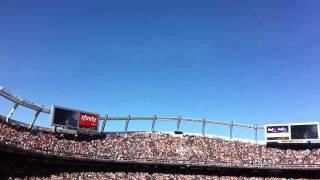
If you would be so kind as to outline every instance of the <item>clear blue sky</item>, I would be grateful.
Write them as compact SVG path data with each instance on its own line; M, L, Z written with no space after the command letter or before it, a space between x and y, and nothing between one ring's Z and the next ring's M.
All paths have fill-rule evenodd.
M0 84L15 93L32 101L50 106L55 104L72 108L112 115L143 115L176 116L214 119L239 123L256 124L319 121L320 117L320 20L320 1L316 0L297 1L291 0L270 0L266 1L246 0L219 0L187 1L183 0L145 1L61 1L30 1L2 0L0 4ZM14 117L30 122L33 112L20 108ZM6 115L12 104L0 98L0 113ZM48 116L42 115L37 124L44 125L48 124ZM200 131L201 126L183 125L190 131ZM213 134L228 132L211 127L207 130ZM160 129L174 129L173 125L158 125ZM247 136L239 131L238 135ZM138 128L145 127L140 124Z

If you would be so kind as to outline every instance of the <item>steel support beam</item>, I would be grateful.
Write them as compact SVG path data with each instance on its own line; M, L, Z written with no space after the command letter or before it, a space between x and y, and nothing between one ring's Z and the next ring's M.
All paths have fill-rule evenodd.
M180 129L181 120L181 116L179 116L177 122L177 131L181 130Z
M41 111L42 110L40 110L36 111L36 112L33 119L31 124L30 125L30 129L32 129L35 123L35 122Z
M258 141L258 125L256 124L254 125L254 129L255 143L259 142Z
M130 119L132 118L130 117L132 116L128 115L125 126L125 133L127 133Z
M104 132L105 127L107 119L108 119L108 115L105 115L104 118L101 130L101 133Z
M233 136L233 125L234 127L233 122L232 120L230 123L230 140L232 140Z
M155 122L156 124L157 117L158 116L154 115L152 123L152 126L151 131L154 132L155 132Z
M206 120L207 119L203 118L202 131L202 135L205 135L205 130L206 124Z
M16 110L19 104L20 103L15 103L15 104L9 113L6 118L7 123L12 116Z

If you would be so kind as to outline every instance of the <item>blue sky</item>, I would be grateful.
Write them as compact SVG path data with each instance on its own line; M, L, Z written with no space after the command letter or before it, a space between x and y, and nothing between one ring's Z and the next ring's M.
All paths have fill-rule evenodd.
M32 101L50 106L54 104L79 109L111 115L143 115L176 116L212 119L239 123L256 124L318 121L320 116L320 71L320 33L319 12L320 2L316 0L301 1L281 0L257 1L253 0L187 1L109 1L21 1L9 0L0 2L0 84L15 93ZM20 107L14 117L30 123L33 112ZM12 105L1 97L0 102L0 113L6 115ZM185 131L200 132L201 126L184 124ZM212 134L222 134L228 131L210 126L207 131ZM174 130L175 124L158 124L159 130ZM149 128L150 124L132 123L130 129ZM37 124L48 125L48 116L41 115ZM247 137L251 134L239 130L236 135ZM114 131L120 126L110 123L108 128Z

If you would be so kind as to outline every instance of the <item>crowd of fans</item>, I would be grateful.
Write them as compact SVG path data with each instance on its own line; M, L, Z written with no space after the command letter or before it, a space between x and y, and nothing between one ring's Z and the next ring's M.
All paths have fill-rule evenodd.
M66 179L81 180L89 180L96 179L100 180L109 179L114 179L135 180L282 180L285 178L268 177L270 178L260 177L256 177L222 176L218 176L196 175L192 175L174 174L152 173L143 173L139 172L137 173L115 172L76 172L72 173L61 173L53 175L49 177L25 177L24 179L36 180L41 179L45 179L62 180ZM11 179L15 179L13 178L8 178ZM292 180L294 179L289 179Z
M5 122L3 118L0 118L0 142L5 143L13 143L19 148L45 153L53 153L58 155L69 156L123 160L138 160L161 161L184 161L200 163L231 163L236 165L249 164L320 164L320 149L294 150L289 149L287 150L273 148L269 148L264 145L238 141L231 141L220 138L190 135L175 135L163 133L142 133L116 134L109 134L93 136L86 135L82 136L78 135L79 136L58 133L42 130L30 130L29 128Z

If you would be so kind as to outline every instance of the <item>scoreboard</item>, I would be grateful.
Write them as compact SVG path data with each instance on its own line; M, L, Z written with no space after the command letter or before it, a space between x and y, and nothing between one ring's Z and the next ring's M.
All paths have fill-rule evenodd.
M275 124L265 125L265 137L266 143L271 142L286 143L306 143L315 141L319 141L319 122L310 122L308 123L303 123L281 124Z
M52 106L51 115L52 113L51 120L51 125L54 126L62 127L81 130L90 131L98 131L99 119L99 114L82 111L63 107L59 106Z
M291 125L291 139L317 139L319 138L318 133L318 125L316 124L310 124L306 125Z

